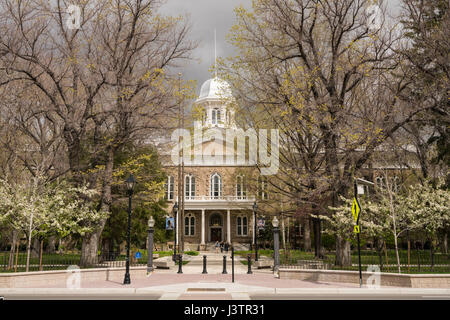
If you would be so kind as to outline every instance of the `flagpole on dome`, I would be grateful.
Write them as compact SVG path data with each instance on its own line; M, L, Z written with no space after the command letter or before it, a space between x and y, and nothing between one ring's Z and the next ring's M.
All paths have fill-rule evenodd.
M216 27L214 30L214 42L215 48L214 55L215 53L214 60L215 77L216 79L217 77L217 47L216 42L217 44L216 39Z

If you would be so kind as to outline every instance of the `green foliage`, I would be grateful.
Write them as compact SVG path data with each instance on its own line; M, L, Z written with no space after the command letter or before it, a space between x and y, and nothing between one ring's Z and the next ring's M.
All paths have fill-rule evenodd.
M128 223L128 198L123 187L124 181L131 172L138 182L133 193L131 221L131 247L142 249L146 246L148 235L148 220L151 215L155 219L154 234L154 243L168 242L173 236L173 231L169 231L165 230L165 217L166 213L163 208L167 205L163 199L163 187L166 176L161 167L156 150L151 147L135 147L131 145L125 148L122 152L118 153L115 159L115 163L117 168L114 173L114 186L113 190L114 196L120 201L115 201L112 207L112 213L106 224L101 238L112 240L115 245L125 242L127 233Z
M199 254L199 252L197 251L185 251L184 254L192 256L198 256Z
M327 234L322 234L321 241L322 244L325 249L329 250L333 250L335 247L335 238L333 235Z

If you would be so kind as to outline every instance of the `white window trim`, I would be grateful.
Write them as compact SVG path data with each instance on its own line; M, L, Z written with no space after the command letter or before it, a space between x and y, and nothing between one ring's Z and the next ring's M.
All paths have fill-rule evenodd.
M238 215L236 218L236 235L239 237L248 237L249 225L248 227L249 222L249 218L245 215ZM246 226L247 226L246 230L247 230L246 234L244 234L244 226L243 219L246 218ZM239 228L238 219L241 218L241 223L242 221L241 228L241 234L239 234Z
M236 195L237 199L241 200L242 199L247 199L247 193L245 181L245 177L242 175L238 175L236 178ZM239 195L238 188L239 184L241 189L241 191Z
M185 199L194 199L195 197L196 185L195 176L191 174L187 174L185 177L184 183L185 183ZM192 190L192 179L194 179L194 190ZM188 181L189 179L189 183L186 183ZM187 196L186 194L187 192L188 194Z
M214 178L216 175L219 179L219 183L218 198L219 200L222 196L222 191L223 187L222 182L222 176L218 173L213 173L210 177L210 198L212 199L216 199L216 196L214 196Z
M173 200L174 198L174 192L175 194L174 185L174 177L172 176L168 176L167 181L166 193L167 195L167 200ZM171 185L173 186L173 191L171 195L171 192ZM171 177L173 181L171 184L171 179Z
M196 217L191 213L190 213L184 217L186 221L186 217L188 220L188 224L185 223L184 230L184 235L187 236L195 236L196 230L196 225L195 227L196 221ZM186 235L186 225L188 228L188 232ZM191 218L193 218L194 219L193 224L191 222ZM194 230L192 234L191 235L192 226Z

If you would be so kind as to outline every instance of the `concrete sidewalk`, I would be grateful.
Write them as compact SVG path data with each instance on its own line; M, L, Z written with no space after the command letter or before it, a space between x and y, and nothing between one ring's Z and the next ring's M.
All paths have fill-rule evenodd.
M167 270L157 269L144 278L136 279L131 276L131 285L123 285L121 281L103 280L81 281L79 289L69 289L63 284L30 288L0 288L0 297L7 299L120 299L175 300L222 300L307 299L431 299L450 299L450 289L420 289L384 287L377 289L359 288L359 284L341 283L331 283L289 279L279 279L268 269L253 270L253 274L247 274L247 266L240 264L235 264L235 282L232 284L231 266L227 266L228 274L222 274L222 266L218 265L208 266L208 274L202 274L202 265L183 266L183 274L177 274L177 266Z

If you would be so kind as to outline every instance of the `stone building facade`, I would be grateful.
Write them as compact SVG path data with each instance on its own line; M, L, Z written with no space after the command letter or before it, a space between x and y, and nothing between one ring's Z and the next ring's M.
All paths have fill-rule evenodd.
M209 159L203 157L201 163L185 161L183 165L184 174L182 190L178 183L179 171L179 165L173 161L173 148L180 148L180 144L174 143L166 145L166 151L160 152L164 168L168 176L165 188L168 204L168 215L174 216L173 208L176 202L180 208L180 195L184 192L184 214L177 214L177 245L182 239L184 243L184 250L205 250L213 248L216 241L232 244L236 249L248 249L254 241L254 215L253 206L256 200L255 195L251 194L247 188L245 176L238 174L244 166L251 170L252 166L244 165L237 165ZM194 104L204 112L201 120L195 124L197 132L201 133L201 147L195 151L204 155L206 151L214 155L221 153L225 145L225 130L238 130L234 120L234 111L230 106L232 95L228 84L216 77L205 82L201 88L199 97ZM223 135L212 138L208 136L208 130ZM194 149L192 160L196 157ZM182 148L186 146L181 142ZM196 139L194 134L192 141Z

